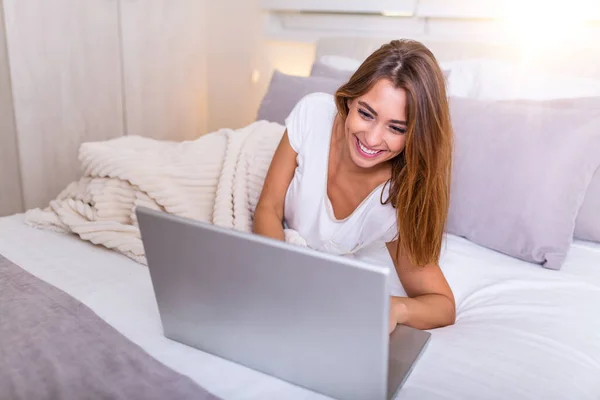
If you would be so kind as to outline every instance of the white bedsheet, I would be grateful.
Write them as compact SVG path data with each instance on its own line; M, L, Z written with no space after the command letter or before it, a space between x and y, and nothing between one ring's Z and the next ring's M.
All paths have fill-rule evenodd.
M600 245L580 242L574 244L562 271L551 271L491 251L450 235L441 265L456 295L458 313L456 325L433 331L431 342L397 399L579 399L600 399ZM88 306L111 325L163 363L193 379L208 390L224 399L326 399L326 397L164 338L147 268L123 256L82 241L74 237L27 227L21 214L0 219L0 253L31 273L68 293Z

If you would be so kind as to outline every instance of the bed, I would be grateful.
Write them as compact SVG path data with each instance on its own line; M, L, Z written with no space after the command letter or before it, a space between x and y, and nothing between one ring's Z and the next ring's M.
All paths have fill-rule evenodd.
M458 320L454 326L437 330L433 333L431 343L401 391L398 399L562 399L566 398L597 399L600 392L600 320L597 306L600 302L600 245L586 242L575 243L564 268L559 272L543 269L484 248L457 237L449 235L442 263L443 269L456 295ZM78 299L121 333L167 366L190 377L210 392L223 399L326 399L320 395L169 340L163 336L148 271L145 267L124 256L82 241L77 237L37 230L24 224L23 214L0 219L0 253L27 271Z
M486 247L458 235L448 234L445 241L441 266L455 294L457 306L457 322L452 326L433 330L430 344L398 395L397 399L600 399L600 294L600 243L574 239L560 271L545 268ZM193 381L219 399L323 399L327 397L164 338L148 271L145 266L121 254L82 240L77 236L34 228L25 224L23 214L0 218L0 254L34 277L62 291L87 307L102 320L167 368ZM324 40L317 49L317 57L324 55L361 56L342 51L339 40ZM354 52L361 47L344 42ZM372 48L373 38L363 48Z

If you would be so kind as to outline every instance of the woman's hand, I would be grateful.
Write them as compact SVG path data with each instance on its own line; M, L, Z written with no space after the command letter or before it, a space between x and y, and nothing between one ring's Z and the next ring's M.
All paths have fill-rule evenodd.
M404 324L407 319L407 309L405 304L400 300L401 298L392 296L390 299L389 329L390 335L394 330L398 324Z
M395 316L392 310L390 308L389 325L389 334L391 334L394 330L398 324L397 323Z

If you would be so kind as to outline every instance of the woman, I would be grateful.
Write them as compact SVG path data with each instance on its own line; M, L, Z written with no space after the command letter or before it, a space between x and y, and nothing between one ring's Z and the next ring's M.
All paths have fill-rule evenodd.
M390 332L400 323L420 329L429 329L453 324L455 320L455 304L453 294L438 264L449 203L452 133L443 74L432 53L418 41L400 40L386 44L369 56L348 82L339 89L334 96L318 93L308 95L297 104L286 121L286 130L272 160L255 213L254 232L269 237L284 240L284 226L298 231L311 248L339 255L354 255L361 258L383 251L385 256L396 269L398 281L404 289L403 295L392 295L390 305Z

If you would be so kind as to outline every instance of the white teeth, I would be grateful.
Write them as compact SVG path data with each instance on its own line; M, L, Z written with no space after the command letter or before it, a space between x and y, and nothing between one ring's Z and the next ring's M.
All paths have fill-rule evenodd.
M380 152L377 150L372 150L368 149L359 141L358 140L359 146L363 152L370 155L374 155Z

